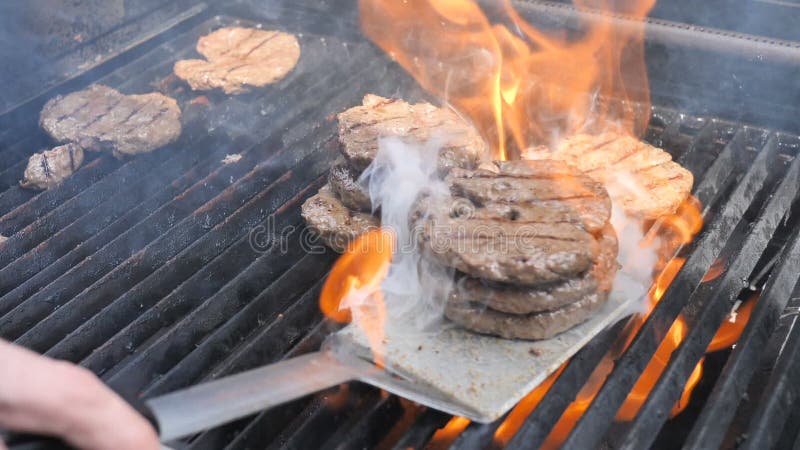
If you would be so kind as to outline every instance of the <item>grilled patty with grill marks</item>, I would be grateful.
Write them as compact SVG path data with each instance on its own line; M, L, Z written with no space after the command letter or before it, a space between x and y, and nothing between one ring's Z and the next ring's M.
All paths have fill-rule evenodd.
M199 38L196 50L208 60L195 59L178 61L174 67L175 74L188 82L193 90L205 90L220 88L227 94L236 94L247 91L249 87L259 87L273 83L282 78L296 66L300 56L300 46L295 36L283 32L237 27L226 27Z
M178 138L181 132L181 111L175 100L158 93L152 93L140 95L125 95L109 87L101 85L93 85L85 89L63 96L58 96L45 103L40 116L40 124L45 131L57 141L63 143L74 143L86 150L111 150L117 157L145 153L164 146Z
M529 314L510 314L496 311L478 303L466 303L448 302L445 307L445 314L447 318L464 327L477 332L499 336L509 339L527 339L538 340L551 338L585 321L606 303L609 295L600 293L592 293L577 301L555 310Z
M410 104L401 100L385 98L369 94L364 97L362 106L356 106L338 114L339 132L342 153L356 172L364 171L377 155L380 137L397 137L411 144L422 145L433 139L441 139L438 147L438 167L443 174L453 167L474 168L487 150L487 145L474 127L448 108L439 108L427 103Z
M464 276L460 278L450 293L447 301L455 303L471 303L482 304L495 311L513 314L525 314L555 310L578 301L591 294L609 295L618 267L616 259L618 250L616 234L612 226L606 225L599 240L600 250L596 261L591 269L583 275L565 281L538 286L526 287L515 286L503 283L492 283L474 277Z
M551 161L514 161L495 164L491 167L474 170L453 169L445 179L452 197L440 199L425 197L419 199L412 214L424 253L444 264L469 275L489 281L525 286L557 282L583 275L593 266L599 252L599 245L593 231L605 225L610 215L610 201L606 192L600 184L563 163ZM566 204L555 212L542 206L540 202L552 202L578 199L594 203L601 206L588 210L573 209L571 204Z
M542 146L525 152L524 157L532 159L556 159L569 163L605 185L614 201L630 214L647 219L652 219L673 213L681 203L689 196L693 183L692 173L673 161L670 154L662 150L633 137L610 132L597 135L581 134L565 138L553 152Z

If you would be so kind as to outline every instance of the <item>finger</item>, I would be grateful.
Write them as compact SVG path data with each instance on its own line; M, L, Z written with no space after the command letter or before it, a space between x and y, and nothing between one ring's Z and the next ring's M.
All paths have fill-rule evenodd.
M73 425L65 433L65 440L78 448L89 450L117 449L122 450L158 450L160 445L155 431L148 421L135 411L132 407L87 370L72 366L71 380L73 397L69 400L74 414Z
M8 449L4 442L2 438L0 438L0 450L8 450Z
M0 340L0 360L5 361L0 367L0 426L17 431L57 436L75 447L87 450L127 449L157 450L159 446L156 433L150 424L88 370L66 363L46 358L28 350Z

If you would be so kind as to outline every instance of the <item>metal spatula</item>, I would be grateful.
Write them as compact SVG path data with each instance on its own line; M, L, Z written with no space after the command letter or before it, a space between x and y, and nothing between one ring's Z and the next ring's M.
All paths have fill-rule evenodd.
M351 325L331 336L320 351L195 386L145 401L158 425L161 439L165 442L193 434L351 380L361 381L430 407L479 422L489 422L498 419L597 334L633 310L632 306L646 292L641 285L624 274L618 274L608 303L588 321L551 339L542 341L515 341L479 335L457 328L445 328L436 332L420 332L391 319L386 325L384 344L384 370L375 365L366 338L357 327Z

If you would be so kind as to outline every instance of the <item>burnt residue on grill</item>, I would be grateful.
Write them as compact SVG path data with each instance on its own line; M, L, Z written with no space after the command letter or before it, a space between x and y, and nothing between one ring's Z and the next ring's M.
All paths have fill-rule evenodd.
M340 1L270 8L238 2L222 13L203 6L169 18L176 25L117 55L103 55L103 63L0 116L1 124L15 123L0 133L0 234L9 238L0 244L0 336L45 354L83 364L120 392L148 397L315 350L336 326L323 318L317 304L322 282L336 256L330 252L307 254L299 244L304 231L298 207L319 189L337 153L335 114L358 103L365 93L424 100L424 96L397 66L356 34L354 5ZM740 445L758 447L795 445L800 416L787 408L800 394L792 380L800 368L800 333L796 324L800 230L800 137L675 107L655 106L645 140L666 150L695 176L694 194L702 203L706 227L679 255L687 261L565 443L572 448L618 447L701 448ZM423 448L452 418L365 386L352 384L310 396L203 433L186 441L188 448ZM184 112L182 137L162 150L121 161L107 155L88 153L83 165L58 187L42 192L23 190L17 184L32 150L54 145L37 127L39 109L49 98L94 84L104 84L129 95L157 90L176 99ZM233 17L263 17L263 27L290 31L300 39L301 55L298 66L279 83L232 98L219 92L195 93L171 74L174 61L195 57L196 39L219 27L256 25ZM535 448L544 440L626 324L622 321L586 345L570 362L506 447ZM666 416L711 338L736 301L754 294L761 295L737 348L706 356L705 374L685 411L672 420ZM678 314L684 319L688 332L638 415L632 422L613 422L618 409ZM494 445L500 423L471 425L453 439L452 448L483 448ZM253 247L251 230L267 225L288 231L286 249ZM723 271L713 281L702 281L707 270L719 259L726 261ZM228 153L242 156L237 162L221 163Z

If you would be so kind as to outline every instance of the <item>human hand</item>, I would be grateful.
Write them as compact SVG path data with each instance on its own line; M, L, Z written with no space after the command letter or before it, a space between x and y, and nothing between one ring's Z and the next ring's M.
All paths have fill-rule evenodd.
M155 430L147 421L88 370L72 364L41 356L31 351L0 340L0 427L14 431L55 436L77 448L87 450L158 450L160 446ZM5 446L0 440L0 450L4 450Z

